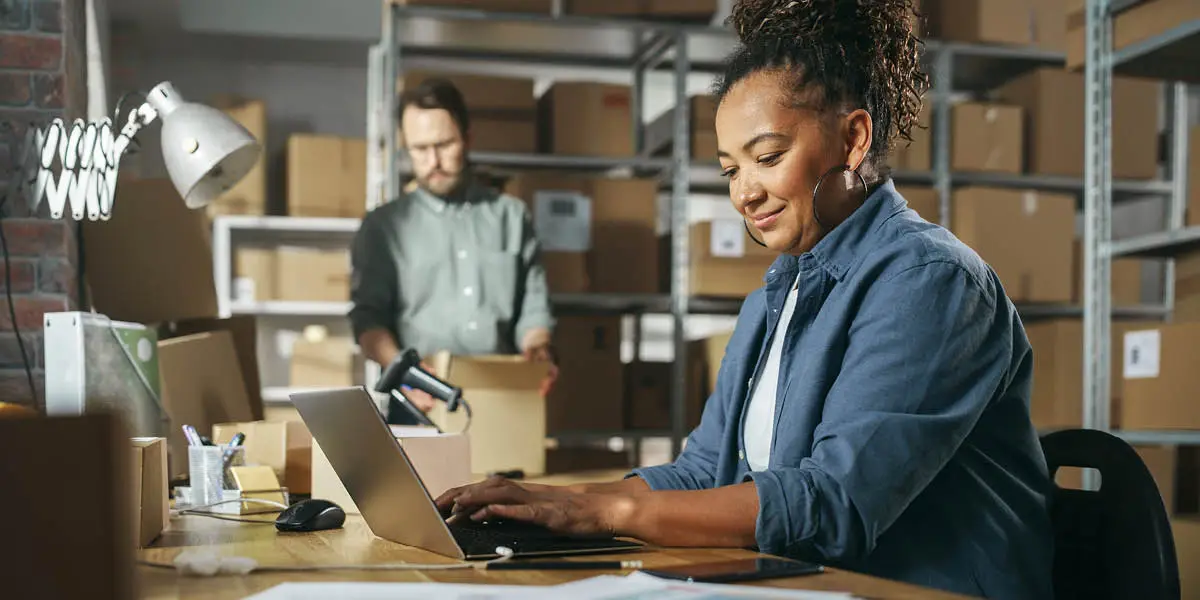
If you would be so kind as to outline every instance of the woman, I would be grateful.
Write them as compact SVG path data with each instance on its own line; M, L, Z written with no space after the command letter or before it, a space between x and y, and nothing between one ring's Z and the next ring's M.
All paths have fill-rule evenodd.
M716 123L720 158L734 206L745 216L748 232L781 255L766 274L764 287L747 297L720 368L717 387L680 457L673 464L637 470L622 482L561 488L494 480L449 491L437 501L447 515L528 520L570 533L610 532L666 546L745 546L956 592L996 598L1049 599L1052 541L1047 505L1050 479L1030 417L1031 351L1018 317L993 271L946 230L921 220L895 191L884 162L895 138L909 139L928 80L919 65L919 41L912 35L910 0L741 0L730 16L741 42L719 84Z

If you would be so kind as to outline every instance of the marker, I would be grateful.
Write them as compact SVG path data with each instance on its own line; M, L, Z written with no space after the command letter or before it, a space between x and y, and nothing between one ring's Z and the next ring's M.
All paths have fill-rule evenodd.
M608 570L641 569L643 565L642 561L574 561L552 562L499 562L487 564L486 570Z
M239 446L243 445L245 438L245 434L241 432L237 432L232 438L228 445L229 448L239 447Z

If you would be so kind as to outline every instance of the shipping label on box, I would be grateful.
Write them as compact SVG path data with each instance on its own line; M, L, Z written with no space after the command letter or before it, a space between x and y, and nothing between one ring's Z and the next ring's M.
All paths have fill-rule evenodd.
M710 251L713 257L726 257L737 258L745 255L745 233L743 221L737 220L723 219L717 220L712 221L710 241Z
M592 209L591 198L576 192L561 190L539 190L534 193L534 220L537 237L544 250L563 252L585 252L591 248L591 233Z
M1123 376L1127 379L1154 378L1159 376L1161 339L1160 330L1151 330L1126 332L1124 342L1124 349Z

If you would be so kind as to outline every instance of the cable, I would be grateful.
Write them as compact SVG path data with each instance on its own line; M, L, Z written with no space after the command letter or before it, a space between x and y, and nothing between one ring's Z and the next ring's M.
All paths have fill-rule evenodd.
M12 329L16 338L24 367L31 396L31 402L36 406L38 402L38 395L30 362L17 320L12 293L12 278L11 261L3 226L3 221L6 216L4 210L11 196L13 188L9 187L3 199L0 199L0 252L2 250L5 273L5 293Z
M469 404L464 398L460 398L459 402L464 408L466 412L466 418L464 426L460 433L465 434L469 429L471 425L473 417L471 408Z
M221 574L244 575L254 572L304 572L327 571L420 571L485 570L491 565L509 561L515 553L510 548L501 546L495 549L499 557L488 561L473 563L426 564L412 563L356 564L298 565L260 565L254 558L237 556L229 557L221 557L211 552L186 551L178 555L171 564L139 559L138 564L155 568L174 569L185 575L213 576Z

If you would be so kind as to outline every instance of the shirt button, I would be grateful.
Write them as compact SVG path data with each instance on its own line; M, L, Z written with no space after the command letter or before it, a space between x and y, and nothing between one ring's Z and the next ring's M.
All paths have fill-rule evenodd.
M463 250L459 250L456 256L460 259L466 259L467 257L467 251Z
M473 321L471 321L466 324L468 330L475 331L478 327L477 322Z
M472 287L468 286L463 289L463 294L466 296L472 296L474 291Z

